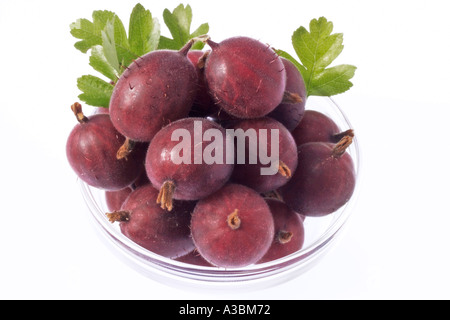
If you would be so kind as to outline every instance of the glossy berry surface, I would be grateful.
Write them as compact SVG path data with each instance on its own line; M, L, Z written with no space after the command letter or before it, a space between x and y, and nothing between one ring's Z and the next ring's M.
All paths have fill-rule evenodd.
M148 150L145 164L148 177L155 188L161 190L161 196L167 200L161 199L162 205L170 210L170 198L181 200L197 200L205 197L221 188L229 179L232 174L234 163L227 164L225 152L210 164L204 155L209 154L214 155L214 152L204 152L210 146L210 142L202 142L205 132L212 129L220 133L218 143L225 148L226 144L226 137L225 130L215 122L202 118L185 118L172 123L159 131L150 144Z
M242 148L239 146L239 142L236 141L236 163L231 180L236 183L242 184L252 188L258 192L265 193L279 188L287 183L296 169L298 161L297 151L297 147L291 133L278 121L269 117L242 120L234 124L231 128L235 130L239 129L250 133L252 129L258 138L258 143L252 142L248 139L245 140L245 163L241 164L238 162L239 152ZM272 149L278 149L279 156L278 159L273 159L278 170L275 174L263 175L260 168L269 168L272 163L262 163L261 158L262 153L271 157ZM264 141L261 134L262 131L267 132L267 136L266 143L261 143ZM272 139L273 130L277 130L278 134L278 139ZM256 163L251 163L251 158L252 154L257 159Z
M319 142L314 142L301 145L298 150L299 156L299 164L295 173L290 181L284 186L279 191L283 199L292 209L300 214L307 216L322 216L330 214L336 211L349 201L353 193L355 186L355 171L352 159L348 152L345 151L345 146L351 141L351 137L345 137L342 142L335 144Z
M206 61L207 51L195 50L190 50L187 55L188 58L196 68L198 81L197 86L197 90L193 105L190 113L194 116L207 116L216 112L219 110L212 97L209 92L204 72L205 68L204 68Z
M287 77L286 84L286 92L295 93L300 97L301 101L294 103L283 102L272 111L268 116L274 118L280 122L290 131L294 130L300 122L305 112L305 105L307 100L305 83L302 76L296 66L290 61L284 58L281 58L285 68Z
M122 75L115 86L110 103L110 113L112 122L119 132L131 139L137 141L149 142L160 129L171 122L187 116L195 99L197 88L197 74L195 68L186 56L187 52L166 50L157 50L147 54L133 62Z
M138 187L132 191L122 204L122 207L126 206L127 210L131 210L132 209L148 203L153 197L156 189L150 184L145 184L145 185Z
M146 190L140 192L140 197L134 197L132 201L127 201L123 206L121 211L111 213L107 215L111 222L120 222L120 228L122 233L127 237L146 249L163 256L170 258L176 258L191 252L194 248L193 242L190 236L190 230L189 225L192 211L194 207L195 203L189 202L176 202L173 209L170 213L160 208L156 203L156 199L158 195L158 191L149 185L142 187Z
M176 259L177 261L199 266L203 266L212 267L214 266L204 259L196 249L194 249L194 250L187 254Z
M341 134L341 130L335 122L331 118L324 114L320 112L313 110L306 110L304 115L298 126L291 132L298 146L306 143L313 142L322 142L337 143L345 134Z
M290 208L282 201L274 199L266 199L267 204L268 204L274 218L275 234L271 247L264 256L258 263L262 263L275 260L296 252L302 249L305 239L305 232L303 224L303 220L301 216Z
M274 224L271 212L264 199L252 189L238 184L228 184L217 192L197 203L192 217L191 228L192 237L197 249L204 258L212 264L219 267L230 268L242 267L253 264L260 260L267 251L273 241L274 233Z
M286 74L282 61L269 46L257 40L246 37L233 37L218 43L207 41L212 50L206 61L205 73L208 86L217 104L228 113L239 118L253 118L265 116L276 108L282 101L286 85Z
M70 165L79 178L91 186L104 190L115 191L123 189L130 185L135 181L142 170L145 153L141 145L137 146L133 153L126 159L117 159L117 152L126 139L116 130L107 114L99 114L93 115L88 118L82 116L81 107L78 105L80 109L78 113L80 116L80 123L75 126L68 138L66 146L66 154Z
M130 186L126 188L121 190L115 191L106 191L105 194L105 198L107 207L109 211L117 211L121 209L124 203L133 190Z

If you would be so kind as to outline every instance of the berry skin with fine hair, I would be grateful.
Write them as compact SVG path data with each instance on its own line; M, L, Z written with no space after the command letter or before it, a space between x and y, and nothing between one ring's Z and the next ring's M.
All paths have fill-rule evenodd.
M336 211L348 202L353 194L356 182L355 170L353 161L350 155L346 150L353 140L351 136L345 136L336 144L320 142L314 142L303 144L298 148L299 160L297 169L290 181L279 190L282 199L295 211L302 215L315 217L328 215Z
M121 190L115 191L106 191L105 194L105 198L107 207L109 211L115 211L120 210L123 204L131 193L132 193L133 189L131 187L127 187L127 188Z
M305 83L301 74L295 65L290 61L284 58L280 58L285 67L287 78L285 91L298 95L298 100L290 102L283 102L274 109L268 116L274 118L280 122L290 131L294 130L297 127L304 115L305 111L306 100L307 100Z
M188 58L196 68L198 81L197 90L196 96L190 113L197 117L205 117L211 115L219 110L218 106L215 104L213 99L209 92L204 72L205 68L206 59L210 51L190 50L187 55Z
M133 152L125 159L117 159L117 150L124 144L126 138L117 131L110 120L110 116L106 114L96 114L89 117L83 116L82 107L79 103L72 104L72 109L79 123L74 127L69 136L66 145L66 154L70 165L79 178L91 186L101 189L111 191L121 190L132 184L138 177L143 168L145 156L145 145L137 144Z
M206 60L205 71L206 81L210 91L218 106L231 115L240 118L255 118L265 116L276 108L283 101L286 84L286 74L284 66L279 56L267 45L257 40L247 37L233 37L218 43L208 40L207 42L212 50Z
M173 121L186 117L189 113L196 96L198 79L196 69L187 57L187 53L193 44L193 40L179 51L171 50L159 50L153 51L135 60L120 77L113 91L109 105L111 120L118 131L131 140L145 142L150 142L154 135L164 126Z
M263 197L250 188L236 184L229 184L210 196L198 202L192 215L191 228L192 237L197 249L204 259L213 265L225 268L237 268L253 264L260 260L270 247L274 236L274 223L271 212Z
M247 130L255 130L258 141L258 147L250 141L246 139L245 144L245 154L246 160L244 164L235 163L235 167L231 179L233 182L245 185L252 188L260 193L266 193L278 189L287 183L296 169L298 164L297 147L291 133L281 123L274 119L269 117L241 120L230 127L235 130L241 129L245 132L251 132ZM276 146L272 144L271 134L273 134L273 130L277 130L279 135L278 142L277 140L279 153L278 162L278 172L272 175L261 175L261 168L268 168L272 164L262 164L260 157L263 152L267 155L271 154ZM261 148L261 133L263 129L267 134L267 142L265 148ZM256 151L259 156L255 164L250 163L250 156ZM239 143L236 143L236 148L240 148ZM236 150L236 157L238 157L238 150ZM255 147L253 151L251 147Z
M348 135L353 137L354 135L353 130L342 131L336 123L328 116L320 112L313 110L306 110L302 119L296 128L291 132L298 146L311 142L321 142L336 143L340 141L344 136Z
M153 186L161 191L158 201L164 209L171 210L171 199L186 200L199 200L218 190L228 182L234 167L234 163L227 163L224 151L223 157L212 163L208 163L203 159L198 160L196 156L204 154L209 145L208 143L202 143L195 145L195 136L199 133L202 140L206 131L214 129L221 134L217 141L225 148L227 141L225 130L215 122L202 118L186 118L174 122L160 130L155 136L149 146L145 163L147 175ZM186 160L180 163L174 162L174 157L186 156ZM184 133L186 137L177 137L181 140L171 138L177 133ZM177 148L181 145L188 147L189 151ZM196 132L196 128L201 128L201 132ZM184 153L190 151L190 156Z
M186 255L194 249L194 245L190 235L190 230L189 226L192 212L196 202L178 201L174 203L173 211L169 213L156 204L156 199L158 195L158 190L154 189L151 185L146 185L138 188L131 194L128 199L123 205L120 211L116 211L106 214L111 223L119 222L121 232L127 237L139 245L148 250L165 257L174 259Z
M283 201L275 199L265 199L273 215L275 228L275 235L271 246L262 259L257 262L262 263L275 260L296 252L302 249L305 239L305 232L303 224L303 218L298 214L286 205Z

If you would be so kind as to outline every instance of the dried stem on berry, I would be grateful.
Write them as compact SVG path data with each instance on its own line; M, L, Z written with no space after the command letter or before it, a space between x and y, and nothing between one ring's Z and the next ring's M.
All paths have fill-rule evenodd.
M289 231L285 231L281 230L282 231L279 231L276 238L279 243L284 244L289 243L291 240L293 236L293 233Z
M106 215L108 219L111 223L118 222L125 222L129 221L130 217L130 213L127 211L114 211L116 212L108 213Z
M283 199L279 191L277 190L273 190L268 192L267 192L263 194L264 197L270 199L274 199L278 200L283 201Z
M173 196L175 189L175 185L173 181L166 181L162 186L158 195L157 200L157 204L160 204L162 209L170 211L172 211L173 207Z
M332 153L332 157L336 158L340 158L346 151L353 141L353 137L351 136L344 136L335 146Z
M195 37L189 40L189 41L178 51L184 55L188 55L187 54L194 44L196 42L206 42L210 39L209 35L200 35L202 36Z
M235 209L227 218L227 222L229 227L233 230L237 230L239 227L240 229L241 221L238 215L238 209Z
M281 175L287 178L290 178L292 176L292 172L288 166L282 161L280 159L279 164L279 166L278 171Z
M343 138L346 136L354 137L354 130L352 129L350 129L343 132L333 135L332 140L336 142L338 142Z
M283 95L283 98L282 103L292 104L299 103L303 102L303 100L300 96L300 95L296 93L292 93L288 91L285 91Z
M85 123L88 121L88 118L84 115L82 111L82 107L80 103L76 102L71 107L71 109L75 115L77 119L80 124Z
M119 149L117 153L117 159L120 160L124 159L127 160L127 158L133 150L136 144L136 142L128 138L127 137L124 143Z
M199 59L197 63L197 67L200 69L204 69L207 57L208 57L211 52L210 50L209 50L205 52Z

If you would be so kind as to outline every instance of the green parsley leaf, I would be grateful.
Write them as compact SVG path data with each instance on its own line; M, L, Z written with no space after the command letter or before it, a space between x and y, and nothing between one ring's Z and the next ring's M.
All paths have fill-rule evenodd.
M75 43L75 48L86 54L91 49L89 63L93 68L111 81L110 83L95 76L87 75L78 78L77 84L82 93L78 97L86 103L93 106L108 107L114 84L126 68L137 58L149 52L159 49L169 49L180 50L191 38L206 34L209 30L209 24L203 24L192 33L190 31L192 20L192 11L190 6L179 5L172 13L166 9L163 16L164 20L172 34L173 39L162 37L158 19L152 17L151 12L138 3L134 8L130 16L128 35L121 20L115 13L106 10L93 12L91 21L87 19L79 19L70 25L70 31L73 36L80 40ZM192 48L201 49L205 44L198 42Z
M92 106L108 108L113 89L113 85L97 77L90 75L86 75L79 78L77 82L78 87L83 93L79 95L79 99Z
M116 49L115 38L115 31L114 22L108 21L105 28L102 32L102 43L104 51L104 55L106 60L115 71L120 74L121 71L118 54Z
M344 92L351 88L353 84L349 80L354 76L356 68L355 66L344 64L330 68L326 69L315 76L312 80L310 86L309 95L322 96L331 96L339 94Z
M132 61L142 54L138 52L134 52L130 45L124 25L118 16L114 12L103 10L105 11L94 11L92 15L92 22L86 19L79 19L70 25L72 35L76 38L82 40L75 43L75 48L84 53L96 46L103 46L105 56L106 60L119 74L123 72L124 66L128 66ZM95 69L104 68L104 65L96 66L97 59L90 63ZM133 43L134 47L140 46L145 47L139 43L135 36L133 36ZM139 5L135 11L140 11ZM134 24L135 19L131 19L133 23ZM104 59L100 59L104 64ZM95 53L98 57L99 52Z
M185 7L181 4L175 8L173 12L171 12L167 9L164 10L163 17L165 23L169 29L173 39L161 36L158 49L165 49L180 50L190 39L209 33L209 26L207 22L201 25L193 32L190 31L192 22L192 8L188 5ZM193 49L201 49L205 44L201 42L194 43Z
M104 51L103 46L98 45L91 48L91 55L89 59L91 65L94 69L102 74L112 81L116 81L119 77L119 73L109 62L105 55Z
M145 9L141 4L137 4L134 8L131 14L129 26L129 42L131 51L136 54L140 56L152 51L156 50L158 47L160 36L160 27L159 22L156 18L152 18L152 15L150 11Z
M292 37L293 46L296 53L300 60L300 62L286 52L280 50L276 50L280 55L293 62L297 67L303 76L307 90L307 95L326 96L336 95L345 92L353 85L349 80L354 76L356 68L355 66L345 64L336 66L331 68L327 68L340 54L343 49L343 33L338 33L332 34L333 28L333 23L322 16L321 18L310 21L310 31L303 27L298 28L294 33Z
M122 73L125 67L129 65L132 61L140 56L131 50L130 47L126 31L122 22L118 16L114 16L111 20L108 21L104 30L102 33L103 46L105 50L105 54L107 51L107 47L110 52L110 56L117 55L119 66L115 65L114 66L119 73ZM114 63L118 63L114 59L109 62ZM115 54L112 52L115 51Z
M92 15L93 19L92 22L86 19L79 19L75 22L70 25L71 33L74 37L82 40L75 43L75 47L82 52L85 53L94 46L102 44L102 32L106 25L109 20L112 20L115 15L113 12L108 11L94 11Z

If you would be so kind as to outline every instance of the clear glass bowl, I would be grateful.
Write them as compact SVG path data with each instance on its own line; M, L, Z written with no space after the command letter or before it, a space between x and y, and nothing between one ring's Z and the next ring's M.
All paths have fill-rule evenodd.
M123 235L120 231L118 224L111 224L104 214L108 211L104 196L104 192L89 186L79 179L79 183L83 197L90 211L94 224L107 241L108 246L125 262L141 273L157 281L178 287L188 287L192 289L218 289L223 290L229 288L233 290L239 288L252 290L268 287L282 283L298 276L313 267L336 241L349 217L359 190L361 170L361 155L356 131L356 137L348 150L354 161L357 180L354 194L348 203L333 214L320 218L307 217L304 224L305 228L305 243L303 249L295 253L280 259L266 263L248 266L243 268L226 270L222 268L198 266L180 262L157 255L141 247ZM319 111L327 115L335 121L342 131L353 128L340 107L331 98L309 97L306 109Z

